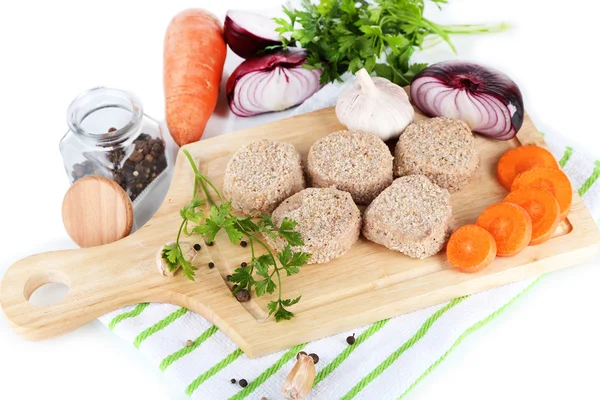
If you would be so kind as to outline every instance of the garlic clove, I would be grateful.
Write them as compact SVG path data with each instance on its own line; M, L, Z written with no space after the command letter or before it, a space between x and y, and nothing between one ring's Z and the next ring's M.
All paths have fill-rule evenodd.
M377 77L371 78L367 71L363 68L356 73L356 82L349 88L340 94L336 106L336 113L338 120L350 130L358 130L374 134L385 141L399 136L414 119L414 110L404 89L384 78Z
M314 360L311 356L302 353L298 353L298 360L285 380L283 387L282 393L285 398L289 400L294 400L303 399L308 396L314 383L316 372Z
M159 271L163 276L170 277L174 276L177 270L170 271L163 257L162 256L163 246L158 249L156 256L156 261ZM182 253L187 261L193 262L197 254L197 252L191 243L184 241L179 242ZM176 241L171 241L164 244L166 245L172 245L176 243Z

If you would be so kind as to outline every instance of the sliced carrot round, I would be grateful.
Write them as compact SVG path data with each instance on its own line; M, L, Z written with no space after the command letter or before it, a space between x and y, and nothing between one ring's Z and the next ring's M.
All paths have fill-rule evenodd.
M532 222L532 235L529 245L535 245L540 244L550 239L558 227L560 220L560 208L556 199L547 191L542 189L531 187L525 187L511 192L503 201L519 205L529 214Z
M546 190L552 194L559 204L561 212L560 220L565 219L570 209L573 197L571 184L567 176L559 169L537 166L518 175L513 182L511 190L514 191L522 188L531 187Z
M498 203L487 208L482 212L477 221L477 225L488 231L494 238L496 243L498 256L512 256L522 251L529 243L531 239L532 229L532 224L531 219L525 210L521 207L515 204L509 203Z
M465 225L456 230L451 236L447 245L447 258L450 264L460 271L470 273L479 271L488 266L496 258L496 244L491 234L484 229L476 225Z
M530 145L517 147L507 151L503 154L498 163L497 170L497 178L502 186L504 186L507 190L511 190L511 185L517 175L534 167L539 166L544 166L558 169L559 165L553 155L547 150L541 147Z

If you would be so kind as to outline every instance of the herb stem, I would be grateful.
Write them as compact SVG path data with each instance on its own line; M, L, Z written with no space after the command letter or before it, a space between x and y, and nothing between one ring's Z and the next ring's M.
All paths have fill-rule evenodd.
M211 204L212 205L216 205L209 192L208 189L204 183L202 174L198 174L196 177L196 180L199 181L200 184L208 200Z
M211 181L207 179L204 175L201 175L202 180L203 180L210 185L210 186L215 192L219 198L220 201L223 202L223 199L220 192L219 191Z
M448 34L462 34L485 33L493 33L502 32L510 29L511 25L503 22L494 25L476 24L443 25L438 26Z
M197 189L198 183L196 178L199 173L198 169L190 153L185 149L182 150L192 167L194 174L195 178L194 180L193 197L195 197L197 193Z

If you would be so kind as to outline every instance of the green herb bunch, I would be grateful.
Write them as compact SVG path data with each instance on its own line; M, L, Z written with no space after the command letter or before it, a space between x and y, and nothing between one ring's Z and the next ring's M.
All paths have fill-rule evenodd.
M258 218L233 216L231 202L225 202L219 191L207 177L200 173L189 152L183 150L194 171L194 194L191 201L180 212L182 219L175 244L164 246L162 255L170 271L175 271L180 267L187 278L194 280L196 268L184 257L180 245L180 238L182 233L187 235L198 234L204 237L207 243L212 243L220 229L224 230L232 244L238 244L245 239L251 250L251 259L247 266L236 269L229 280L238 284L233 291L233 295L243 289L250 291L254 290L257 296L278 292L277 301L270 301L267 306L270 315L274 315L276 321L292 319L293 313L286 308L299 302L301 297L286 299L282 299L282 274L289 276L299 273L299 267L306 265L311 255L307 253L293 251L291 247L304 245L300 233L294 231L297 223L287 218L283 220L279 227L275 226L269 214L263 214ZM287 243L283 250L274 254L261 238L262 235L284 238ZM206 204L207 200L210 204L210 210L207 216L200 207ZM219 199L219 205L214 201L208 189L210 186ZM206 197L206 201L197 196L199 186ZM195 225L190 231L190 223ZM265 254L258 254L260 249Z
M503 31L509 27L505 23L496 26L474 25L460 25L446 26L437 24L423 17L424 0L320 0L318 4L314 4L309 0L303 0L300 9L291 10L283 7L287 18L275 18L284 47L299 45L309 53L305 67L312 69L322 69L321 83L325 83L340 80L341 75L347 71L354 73L363 68L400 85L408 85L417 73L428 65L420 63L411 65L410 60L415 50L419 48L423 49L444 41L455 51L450 39L450 34L465 34ZM447 0L430 0L439 6Z

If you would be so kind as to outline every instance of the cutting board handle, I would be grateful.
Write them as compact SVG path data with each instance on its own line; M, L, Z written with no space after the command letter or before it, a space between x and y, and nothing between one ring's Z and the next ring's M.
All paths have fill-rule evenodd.
M106 248L113 244L95 248L48 252L35 255L22 259L7 269L0 286L0 303L7 318L18 334L30 340L39 340L57 336L76 329L98 317L123 306L141 301L140 294L136 291L128 291L128 282L123 275L119 276L118 285L95 279L94 270L90 264L90 258L106 258L105 262L109 262L107 255L112 251ZM68 287L69 291L63 299L52 305L34 305L29 302L32 293L40 287L49 283L62 283ZM130 284L135 283L135 274L132 274ZM144 298L148 298L150 293L144 293Z

